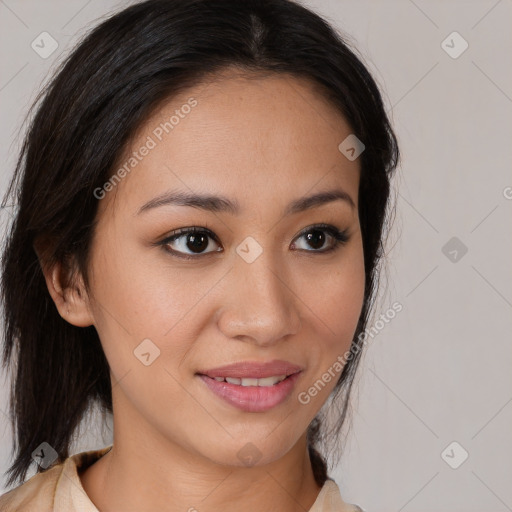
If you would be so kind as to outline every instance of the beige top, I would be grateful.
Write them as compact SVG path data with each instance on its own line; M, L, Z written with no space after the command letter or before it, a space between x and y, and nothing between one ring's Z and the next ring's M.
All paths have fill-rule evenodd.
M69 457L62 463L54 466L41 473L36 473L29 480L0 496L0 512L99 512L85 492L78 474L78 470L83 470L93 463L110 450L111 446L102 449L84 452ZM345 503L341 498L340 491L334 480L328 479L322 488L315 502L309 512L363 512L359 507Z

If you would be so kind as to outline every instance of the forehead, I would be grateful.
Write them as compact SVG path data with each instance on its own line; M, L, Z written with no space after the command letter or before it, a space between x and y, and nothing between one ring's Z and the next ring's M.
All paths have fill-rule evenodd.
M338 146L352 131L341 114L315 84L306 79L283 74L243 76L235 72L217 76L188 89L161 104L149 118L141 125L114 170L125 168L123 178L116 186L116 201L129 202L131 209L163 191L174 189L190 192L221 192L226 196L235 197L242 206L246 203L254 206L271 197L278 202L280 196L297 195L311 190L315 187L324 188L340 185L351 194L356 205L359 176L359 161L350 161L340 153Z

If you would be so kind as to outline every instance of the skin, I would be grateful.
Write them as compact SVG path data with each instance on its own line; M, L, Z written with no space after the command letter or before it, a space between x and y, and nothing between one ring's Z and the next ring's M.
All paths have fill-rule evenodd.
M310 509L321 490L314 481L306 443L306 429L327 399L337 379L333 379L307 404L301 404L296 397L319 379L350 346L364 300L364 258L357 206L360 167L358 160L348 161L337 147L352 131L345 120L309 81L285 75L260 76L250 80L232 73L188 90L168 101L141 127L126 152L125 157L142 146L154 129L192 96L198 103L99 204L97 225L91 251L89 292L80 276L72 282L60 265L44 270L48 288L62 317L74 325L96 327L111 369L114 418L114 448L79 476L86 492L99 511L227 511L253 510L291 512ZM195 374L199 370L247 360L260 362L284 359L305 368L288 400L264 413L243 412L214 395ZM239 202L242 212L238 215L222 212L212 213L188 206L165 205L137 215L140 206L163 192L177 189L226 196ZM164 247L151 245L178 229L194 226L209 227L221 243L209 238L197 259L189 261L172 256ZM284 209L292 200L330 189L343 189L357 208L339 199L297 214L283 216ZM322 254L334 241L325 230L325 244L311 245L299 232L317 223L326 223L348 232L349 240L332 252ZM147 337L160 349L160 355L147 367L134 356L133 350ZM235 250L248 235L254 238L264 251L253 263L247 263ZM255 465L249 468L236 454L250 441L261 456ZM194 255L186 235L171 244L172 249Z

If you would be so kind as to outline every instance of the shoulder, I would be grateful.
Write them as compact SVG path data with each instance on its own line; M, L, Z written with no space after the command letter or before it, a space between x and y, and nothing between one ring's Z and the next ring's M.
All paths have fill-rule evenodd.
M310 512L364 512L359 506L345 502L342 497L338 485L332 478L328 478L325 482L317 499L314 505L310 510Z
M30 479L0 496L0 512L52 512L57 509L72 512L72 505L75 501L73 493L80 492L81 484L77 472L93 463L110 450L111 446L102 449L83 452L70 456L64 461L42 472L34 474ZM84 498L79 497L76 501L83 503ZM92 504L87 503L88 507L92 510Z
M61 463L41 473L37 473L28 480L20 485L0 496L0 511L5 512L49 512L53 510L53 501L59 478L61 477L64 464Z

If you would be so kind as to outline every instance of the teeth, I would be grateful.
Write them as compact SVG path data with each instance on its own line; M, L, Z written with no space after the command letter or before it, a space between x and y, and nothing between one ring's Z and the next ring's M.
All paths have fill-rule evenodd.
M287 375L282 375L278 376L273 376L259 379L255 378L232 378L228 377L224 378L220 377L213 377L217 381L225 381L231 384L240 385L246 387L250 386L254 386L267 387L275 385L285 379Z
M271 386L276 384L280 382L286 378L286 374L281 376L274 376L265 378L257 379L253 379L258 382L258 383L253 385L264 386ZM249 380L253 380L251 379L246 379ZM243 383L242 381L242 385L244 385Z

